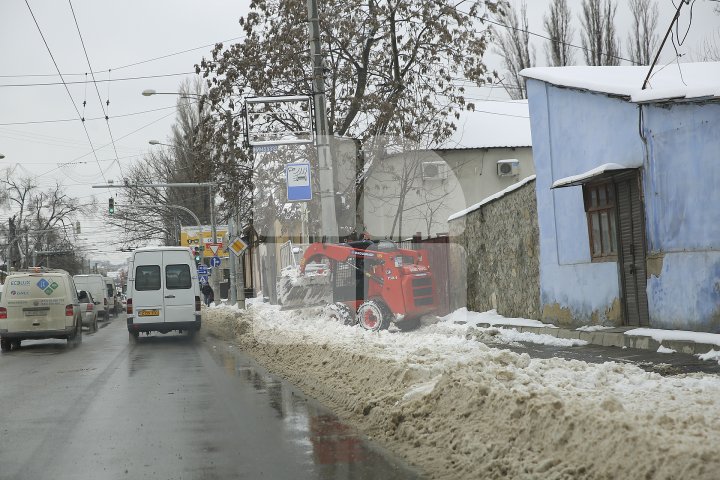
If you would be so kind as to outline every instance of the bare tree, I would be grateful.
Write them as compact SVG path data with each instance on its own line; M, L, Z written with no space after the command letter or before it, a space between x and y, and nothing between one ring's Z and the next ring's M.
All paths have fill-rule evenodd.
M196 224L193 218L175 206L185 207L194 213L202 223L210 223L210 196L208 187L176 188L159 188L142 186L155 183L181 183L208 182L214 175L210 138L204 130L213 130L216 119L211 115L209 102L204 101L202 81L183 83L179 90L176 121L172 128L172 134L166 146L149 152L143 162L132 166L126 177L126 186L119 196L119 205L114 214L107 216L108 222L124 229L122 241L126 246L156 241L171 245L179 243L179 226Z
M582 13L580 17L582 27L581 34L582 46L584 50L584 55L587 65L619 65L620 43L617 37L614 21L617 5L613 0L606 0L603 4L602 0L582 0Z
M652 61L653 55L659 44L659 38L656 32L658 21L659 12L658 5L652 0L628 0L629 7L633 18L632 28L628 36L628 52L630 59L634 64L643 65L649 65Z
M570 45L572 42L574 34L574 30L571 24L571 12L568 6L567 0L553 0L550 9L549 15L544 16L543 22L545 31L549 39L545 45L545 50L548 63L553 66L565 66L574 64L573 55Z
M30 266L32 258L40 252L65 252L65 256L72 257L75 250L71 239L73 223L79 215L87 212L87 207L82 206L76 199L67 195L62 185L58 184L48 189L41 190L32 176L20 176L11 169L6 169L4 181L11 214L8 219L8 228L5 232L5 250L4 257L13 268L25 268Z
M534 66L535 62L534 48L530 46L528 26L527 6L524 0L521 4L519 18L509 1L502 1L500 15L508 28L497 36L497 47L496 52L502 57L510 81L512 85L506 88L511 98L516 99L527 98L525 79L519 73L524 69Z

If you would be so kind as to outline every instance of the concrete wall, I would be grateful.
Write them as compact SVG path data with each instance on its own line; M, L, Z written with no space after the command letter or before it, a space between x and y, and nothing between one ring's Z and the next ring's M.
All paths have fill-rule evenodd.
M646 147L639 133L640 107L625 100L595 93L557 87L535 80L528 80L528 86L534 159L536 164L538 218L540 237L540 300L543 320L566 326L593 324L619 325L623 323L617 262L591 263L581 186L550 190L554 180L582 173L605 163L642 164L643 197L646 211L646 240L648 252L648 302L651 327L720 332L720 218L718 214L720 165L717 161L720 139L712 128L720 123L720 104L680 104L642 107Z
M430 151L424 150L389 156L381 160L367 181L363 207L366 228L374 237L401 239L409 237L420 231L425 238L448 232L447 217L468 207L520 180L534 174L531 147L526 147L512 148L465 149ZM450 169L448 178L443 180L430 180L421 178L420 163L430 161L444 162ZM393 229L393 221L400 204L400 188L402 175L403 169L412 175L412 181L402 199L404 212L402 222ZM519 175L504 177L497 176L497 160L516 159L520 161Z
M531 181L516 190L486 204L462 217L450 221L451 246L451 305L453 309L463 306L463 295L466 291L466 306L472 311L486 311L494 308L503 316L540 319L539 288L539 250L535 182Z

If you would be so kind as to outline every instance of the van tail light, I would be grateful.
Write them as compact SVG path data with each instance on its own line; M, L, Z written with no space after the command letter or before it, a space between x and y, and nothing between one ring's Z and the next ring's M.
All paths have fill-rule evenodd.
M196 312L200 312L201 310L201 303L200 298L199 296L195 296L195 310Z
M7 309L4 307L0 307L0 319L7 319Z
M65 308L65 316L73 316L74 314L73 306L72 304L68 304Z
M90 312L93 311L94 307L95 306L91 303L87 303L86 311Z
M126 307L126 312L128 315L132 315L133 313L133 305L132 298L127 298Z

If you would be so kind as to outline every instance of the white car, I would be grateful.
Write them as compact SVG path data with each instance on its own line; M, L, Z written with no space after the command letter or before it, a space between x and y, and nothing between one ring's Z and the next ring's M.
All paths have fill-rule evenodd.
M78 291L78 298L80 302L80 308L83 314L83 326L89 327L90 332L97 332L98 328L97 320L99 303L94 300L90 292L84 290Z

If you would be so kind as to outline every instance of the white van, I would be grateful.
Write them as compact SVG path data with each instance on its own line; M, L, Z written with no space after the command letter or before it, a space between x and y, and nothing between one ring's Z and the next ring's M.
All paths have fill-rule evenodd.
M129 263L127 290L127 325L131 340L137 339L140 332L150 332L154 331L165 333L175 330L193 335L201 328L200 291L196 265L188 247L146 247L135 250Z
M79 274L72 277L78 289L89 291L97 304L98 316L102 316L105 320L109 320L109 313L112 306L112 299L108 299L108 293L105 281L102 275L98 274Z
M0 301L0 348L3 352L20 347L21 341L27 339L66 339L70 345L78 345L82 340L82 314L75 284L71 276L64 270L35 267L25 271L10 272L6 280L7 290Z

